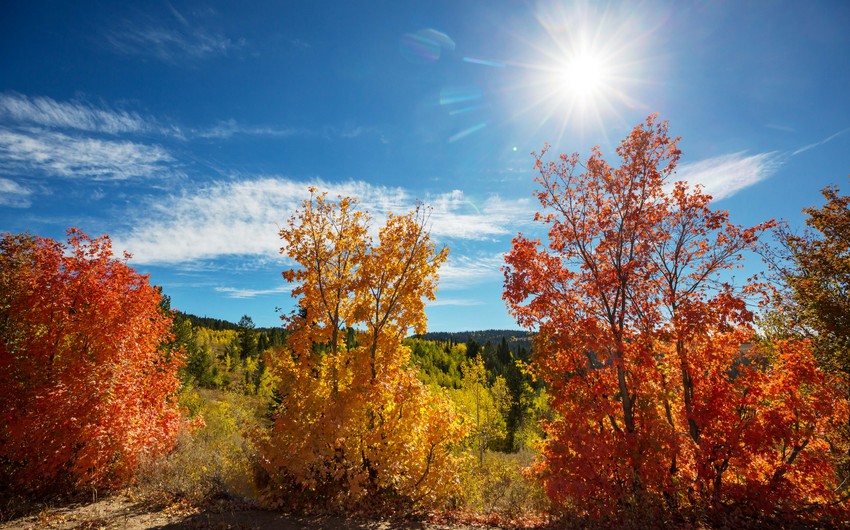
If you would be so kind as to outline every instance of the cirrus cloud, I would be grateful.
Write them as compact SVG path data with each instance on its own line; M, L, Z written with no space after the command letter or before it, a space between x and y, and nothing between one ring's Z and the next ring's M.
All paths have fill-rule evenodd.
M0 206L6 206L16 208L26 208L30 206L30 199L31 191L12 180L4 178L0 178Z
M283 286L269 289L254 289L246 288L224 287L215 287L215 291L224 294L227 298L241 299L256 298L254 297L292 292L292 286L288 285Z
M88 178L94 180L124 180L136 177L159 177L176 173L173 157L162 147L133 142L74 137L62 133L37 129L16 131L0 127L0 170L4 173L21 173L29 175L70 178Z
M343 196L357 197L363 210L369 211L374 218L373 227L380 225L388 212L402 214L412 209L417 202L409 192L401 188L375 185L360 181L329 183L318 180L308 182L276 177L264 177L256 179L218 182L153 201L131 217L132 227L115 235L116 247L134 254L134 262L140 264L189 263L229 256L250 256L265 260L279 256L281 243L278 235L281 227L309 195L308 185L327 190L330 197ZM449 193L424 197L424 202L432 207L430 220L432 236L439 241L458 240L485 240L497 235L507 234L531 218L524 201L514 203L492 196L475 206L458 190ZM444 268L448 278L455 274L450 264Z
M772 152L749 155L744 152L737 152L679 166L676 180L685 180L692 185L702 185L706 193L711 194L715 201L727 198L770 177L783 164L785 156L778 152Z
M224 55L243 49L246 45L245 39L232 39L221 34L199 27L194 28L184 25L180 28L170 28L151 24L143 26L127 23L122 27L106 33L105 40L116 53L152 57L166 63L175 64L186 61L202 60Z
M75 129L85 131L111 134L148 132L152 128L149 122L141 117L138 113L101 108L81 102L60 102L48 97L32 97L11 93L0 94L0 120L53 128Z

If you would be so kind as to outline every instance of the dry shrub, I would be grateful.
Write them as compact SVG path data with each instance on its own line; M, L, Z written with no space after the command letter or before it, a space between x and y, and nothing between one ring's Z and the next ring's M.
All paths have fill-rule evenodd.
M254 479L256 453L250 437L251 432L259 427L262 405L256 398L224 392L202 390L203 396L194 390L184 393L183 401L198 411L198 417L203 418L203 426L192 432L185 433L179 438L175 450L165 457L149 462L137 476L135 493L146 500L156 503L166 504L179 500L186 500L198 503L221 497L242 500L256 499Z
M465 509L486 517L509 521L525 518L533 518L547 513L549 509L549 502L541 485L534 478L525 474L524 470L532 464L535 455L529 451L513 454L491 452L485 453L482 466L477 459L469 459L469 465L462 474L462 485L465 497Z

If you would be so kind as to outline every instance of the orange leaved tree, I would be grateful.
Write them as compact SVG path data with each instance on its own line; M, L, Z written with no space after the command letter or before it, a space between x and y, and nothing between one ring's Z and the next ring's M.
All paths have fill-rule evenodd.
M92 239L71 228L66 246L54 240L23 235L4 235L0 244L0 483L18 491L46 492L93 487L114 487L128 482L142 459L159 455L171 448L180 418L175 396L180 384L176 373L182 361L180 356L159 347L169 336L171 316L160 310L160 295L144 276L113 257L109 238Z
M752 280L734 286L730 274L772 221L747 230L729 222L727 212L710 209L710 197L699 188L672 181L680 152L665 123L651 116L624 139L617 149L620 167L610 167L597 147L583 164L577 154L544 163L545 150L537 157L540 211L535 218L548 226L548 246L519 235L506 259L504 299L521 325L537 329L535 367L549 384L557 419L549 422L539 468L550 496L558 503L584 507L597 514L610 509L718 509L730 504L762 513L827 507L832 501L836 475L828 457L831 416L846 405L830 381L814 364L807 343L779 343L757 348L749 299L760 299L761 286Z
M311 196L280 233L286 245L281 250L301 267L283 272L286 280L297 284L292 293L298 300L299 312L285 319L290 332L288 348L269 361L281 379L280 398L273 428L265 447L264 464L274 483L269 496L279 500L294 493L303 493L315 501L327 500L346 508L376 501L396 501L421 505L439 501L456 491L456 459L450 450L465 432L448 398L422 385L411 366L409 349L401 343L411 329L420 334L426 330L424 301L434 299L438 268L447 258L447 249L436 252L426 227L427 211L421 207L404 216L390 215L374 242L369 234L369 214L357 210L357 200L345 197L334 203L311 187Z

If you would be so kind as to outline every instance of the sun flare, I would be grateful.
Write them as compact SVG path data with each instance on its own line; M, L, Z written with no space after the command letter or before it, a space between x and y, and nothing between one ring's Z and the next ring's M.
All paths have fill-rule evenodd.
M582 99L586 99L605 89L606 75L606 66L603 60L596 56L589 54L579 54L569 60L560 73L560 84L562 89Z
M521 91L521 106L517 112L533 118L539 131L557 127L552 141L557 142L568 133L600 132L604 135L609 123L620 121L632 109L643 107L640 97L649 81L654 59L650 52L655 24L645 19L641 12L628 6L606 8L588 1L579 0L569 5L558 2L541 2L535 12L541 31L528 40L522 61L514 64L524 70L516 85Z

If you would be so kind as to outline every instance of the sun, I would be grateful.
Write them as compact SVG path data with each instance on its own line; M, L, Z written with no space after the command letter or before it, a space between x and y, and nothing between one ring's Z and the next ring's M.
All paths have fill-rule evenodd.
M516 51L517 60L511 64L517 73L509 94L516 97L510 102L516 115L525 118L536 131L546 131L554 144L567 135L606 135L612 124L621 122L634 109L645 107L641 98L653 81L653 40L658 24L645 20L645 14L625 3L620 7L582 0L569 3L541 1L534 11L540 31L524 34Z
M596 55L588 53L579 53L568 60L559 74L559 85L566 93L582 100L586 100L593 97L606 89L607 66L602 58Z
M617 48L612 49L610 42L604 42L588 37L588 30L574 30L571 39L564 39L540 55L536 64L532 63L534 72L529 88L530 103L545 112L541 122L552 120L560 122L559 135L563 135L567 128L603 128L605 120L617 115L629 98L626 92L623 73L624 50Z
M549 65L542 57L540 77L540 97L545 105L552 105L569 114L575 119L594 117L599 118L614 107L622 91L622 68L623 50L611 48L609 41L599 41L586 27L574 30L571 38L558 43L548 55Z

